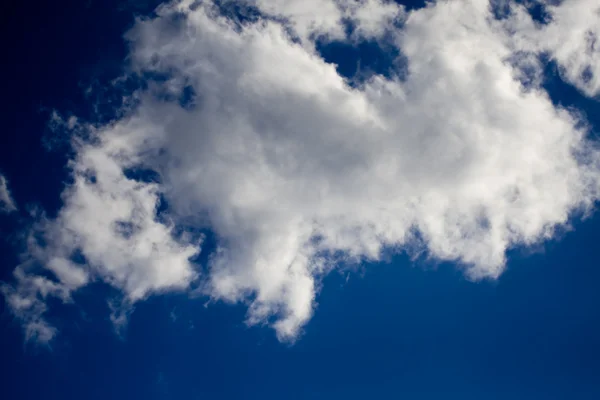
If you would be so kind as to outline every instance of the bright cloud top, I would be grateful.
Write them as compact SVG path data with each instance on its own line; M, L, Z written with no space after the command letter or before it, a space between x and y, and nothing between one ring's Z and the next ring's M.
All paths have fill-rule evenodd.
M543 66L537 57L544 52L558 63L565 78L589 97L600 93L599 16L595 0L576 0L546 7L552 19L545 25L533 22L523 7L510 3L511 12L497 20L486 0L441 1L408 13L401 6L376 0L345 2L330 0L261 0L243 3L257 7L262 17L243 22L207 1L170 3L160 8L154 18L139 20L126 36L131 44L130 73L166 77L135 93L135 106L105 127L71 121L64 125L88 131L90 138L73 140L76 156L71 165L75 182L64 190L64 205L56 219L40 221L30 240L26 261L16 269L14 282L3 289L14 314L23 320L29 336L48 341L55 332L43 319L49 295L70 302L72 292L97 279L122 290L125 304L131 304L157 292L197 288L215 300L248 303L248 322L272 324L280 340L294 340L312 315L319 280L341 260L378 260L385 246L411 252L425 250L432 258L457 262L472 279L495 278L503 271L508 248L531 245L552 238L556 228L565 225L573 212L588 212L598 198L600 177L598 153L579 115L555 107L539 84ZM372 39L390 41L403 55L409 73L388 77L375 74L355 88L316 52L315 40L346 40L353 43ZM204 270L192 262L203 246L195 232L204 228L216 234L218 244ZM135 179L135 170L153 170L159 178L152 181ZM176 101L184 92L197 94L188 105ZM356 28L348 38L344 26L350 22ZM169 207L157 217L157 208L164 203ZM39 275L40 267L53 275Z

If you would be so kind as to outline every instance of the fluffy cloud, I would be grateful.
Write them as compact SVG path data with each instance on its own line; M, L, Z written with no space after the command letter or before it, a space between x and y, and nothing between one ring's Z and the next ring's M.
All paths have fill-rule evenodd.
M364 38L375 38L379 37L396 22L402 20L404 16L404 8L397 3L380 0L357 0L353 1L325 0L244 0L243 3L257 6L264 15L278 18L291 28L295 35L304 40L304 44L310 44L310 38L321 37L325 36L330 39L346 39L345 29L350 23L356 30L356 36Z
M559 64L564 78L590 97L596 97L600 92L600 6L595 0L571 0L567 1L547 0L532 0L526 4L542 6L546 12L545 23L540 24L530 18L525 7L514 3L509 3L511 15L506 21L507 30L514 33L512 40L512 45L521 51L539 54L546 54Z
M260 0L252 3L267 17L238 24L211 3L181 2L161 6L155 18L139 20L127 36L131 44L130 63L131 74L166 77L135 93L135 106L114 122L98 128L77 123L91 138L75 141L76 157L72 163L74 182L64 191L64 206L56 219L42 222L31 242L28 263L53 272L54 280L39 277L34 267L18 267L14 285L4 287L11 306L29 328L43 326L38 336L51 336L43 319L47 295L69 300L72 292L96 278L121 289L128 304L165 290L188 290L192 284L213 299L248 303L248 323L271 323L281 340L293 340L312 315L319 279L337 265L337 260L378 260L385 246L407 251L424 250L434 259L457 262L472 279L497 278L505 266L507 248L530 245L551 238L556 227L567 224L572 213L588 211L598 198L600 174L598 153L577 115L555 107L535 79L523 84L524 69L542 73L536 55L549 51L564 70L564 75L587 95L597 94L598 81L577 78L584 63L595 72L600 66L597 56L587 52L574 31L597 27L598 17L580 16L584 6L552 6L552 22L538 26L517 6L505 20L494 20L487 0L442 1L408 13L398 6L374 0L348 3L325 0L308 2ZM408 74L386 77L375 74L355 88L316 52L313 40L362 40L384 36L395 44L407 61ZM192 232L211 230L219 241L203 274L191 260L201 251L201 241ZM359 33L346 38L343 22L352 21ZM141 171L154 171L156 179L141 179ZM569 40L554 40L565 31ZM157 216L161 202L169 206Z
M0 173L0 212L7 213L14 211L17 209L16 205L9 190L8 186L8 182L6 178Z

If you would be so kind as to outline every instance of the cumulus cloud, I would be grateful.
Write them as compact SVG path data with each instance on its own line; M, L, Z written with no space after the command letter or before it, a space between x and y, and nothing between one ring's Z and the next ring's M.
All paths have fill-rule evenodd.
M12 196L8 187L8 182L4 175L0 174L0 212L7 213L18 210Z
M525 81L522 74L541 74L540 54L550 52L571 82L591 97L598 92L597 81L576 78L584 63L595 72L600 66L596 55L589 55L574 30L593 29L593 18L579 15L584 6L551 5L552 20L546 25L537 24L517 5L506 19L494 19L488 0L441 1L411 12L391 3L373 0L344 3L331 0L259 0L251 4L264 16L239 22L211 2L180 2L163 5L153 18L140 19L126 36L130 43L129 66L132 75L161 77L134 94L136 105L108 125L94 126L81 122L70 124L90 134L74 141L76 157L71 164L74 181L64 190L64 206L56 219L43 221L30 241L29 263L53 274L53 278L42 278L34 267L17 267L15 282L4 289L13 310L30 329L43 325L38 336L51 337L44 319L46 296L69 300L72 292L96 279L122 290L127 305L167 290L198 290L216 300L247 303L249 324L269 323L281 340L294 340L312 315L320 279L341 261L379 260L383 249L391 246L399 251L425 251L431 258L456 262L472 279L497 278L505 266L507 249L545 241L576 212L588 212L598 198L600 174L598 153L578 115L554 106L536 78ZM318 54L314 40L372 40L383 36L401 51L408 73L371 76L355 88ZM217 237L217 248L202 249L201 230L209 230ZM192 260L202 250L211 252L207 266L198 266ZM343 25L349 23L358 28L348 37ZM561 31L568 31L568 40L554 40Z
M512 17L507 20L507 25L510 30L517 33L514 43L520 50L536 53L546 53L559 64L564 78L590 97L597 97L600 92L600 4L593 0L570 0L566 1L548 0L535 0L531 3L540 5L545 8L547 15L545 24L541 24L530 19L524 6L511 3Z
M338 39L346 39L346 29L350 23L356 30L357 35L363 38L375 38L379 37L396 22L401 21L405 14L402 6L394 2L379 0L358 0L354 1L324 0L243 0L243 3L257 6L264 15L279 18L284 24L292 29L295 35L305 40L304 45L311 45L310 38L325 37L331 40Z

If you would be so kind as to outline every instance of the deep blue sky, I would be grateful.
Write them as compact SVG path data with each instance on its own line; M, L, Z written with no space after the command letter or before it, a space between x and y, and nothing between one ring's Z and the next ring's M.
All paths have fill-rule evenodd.
M351 399L380 398L431 399L599 399L600 393L600 273L597 250L600 237L600 215L578 224L575 230L537 254L512 253L507 272L496 282L469 283L453 266L412 265L400 255L387 264L365 266L363 273L329 276L318 299L319 307L301 339L293 346L278 343L271 329L243 325L244 307L215 304L204 307L205 299L190 300L174 295L155 297L137 306L122 340L113 333L104 301L93 294L106 288L89 286L78 295L77 306L62 312L61 335L49 350L23 344L22 330L0 299L0 382L3 399L208 399ZM117 75L126 50L120 37L132 21L133 13L148 13L158 1L119 2L107 1L39 2L9 2L2 12L2 73L4 105L0 141L0 171L9 179L15 200L20 204L39 204L51 214L60 206L60 193L66 178L65 157L60 147L49 153L43 146L49 109L89 114L82 87ZM597 102L584 98L557 78L549 66L547 86L554 101L583 108L598 131L600 124ZM0 215L1 244L0 279L7 280L16 262L15 252L16 234L23 223ZM358 55L376 68L385 68L385 58L372 49L352 50L338 46L323 49L325 56L351 72Z

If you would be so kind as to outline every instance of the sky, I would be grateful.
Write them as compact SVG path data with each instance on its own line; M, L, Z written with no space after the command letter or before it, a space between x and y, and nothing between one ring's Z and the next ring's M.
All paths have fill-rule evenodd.
M600 6L593 0L556 0L340 1L336 0L92 1L12 3L2 13L4 107L0 151L0 386L7 399L255 399L600 399L600 297L596 250L600 221L596 210L600 196Z

